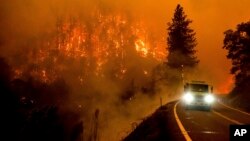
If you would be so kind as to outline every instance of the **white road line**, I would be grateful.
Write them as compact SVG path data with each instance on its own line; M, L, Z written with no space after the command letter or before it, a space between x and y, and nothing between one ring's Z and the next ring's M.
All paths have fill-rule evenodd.
M176 102L175 106L174 107L174 115L178 125L181 131L181 132L185 138L186 140L187 141L192 141L192 140L185 129L180 120L177 114L176 110L177 104L180 102Z
M220 102L217 102L222 105L223 105L223 106L236 111L240 112L249 116L250 116L250 113L245 112L235 108L231 107Z
M232 119L217 112L213 110L212 112L219 116L223 118L236 124L242 125L242 123Z

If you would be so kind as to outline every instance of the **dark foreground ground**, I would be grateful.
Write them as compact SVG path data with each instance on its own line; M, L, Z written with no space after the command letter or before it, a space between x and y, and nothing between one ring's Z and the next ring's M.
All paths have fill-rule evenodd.
M157 141L176 140L184 140L184 138L178 128L178 126L170 126L177 123L172 115L173 113L173 106L175 103L176 102L171 102L167 104L163 106L158 109L150 116L144 120L141 124L137 126L135 130L128 135L123 141Z

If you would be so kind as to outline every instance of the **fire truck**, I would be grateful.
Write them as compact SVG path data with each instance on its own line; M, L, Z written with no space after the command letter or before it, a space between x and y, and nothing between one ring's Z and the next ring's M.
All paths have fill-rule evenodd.
M213 92L213 86L212 86L207 83L203 81L192 81L190 82L186 82L184 85L184 93L182 98L183 104L184 102L185 109L189 109L193 108L200 107L208 111L210 111L213 103L214 103L215 100Z

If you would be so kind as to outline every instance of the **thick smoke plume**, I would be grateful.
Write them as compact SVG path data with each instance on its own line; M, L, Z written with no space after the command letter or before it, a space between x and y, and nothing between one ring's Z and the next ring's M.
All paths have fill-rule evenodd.
M232 84L232 77L228 75L230 63L226 61L226 52L222 50L223 32L248 18L249 14L249 1L245 0L238 3L224 0L219 2L215 0L200 2L179 0L175 1L164 1L136 0L132 1L122 0L118 1L108 0L16 0L0 1L0 55L5 59L1 59L1 68L9 68L5 70L1 69L1 83L7 85L1 85L1 91L12 93L13 97L5 95L7 99L13 99L12 111L20 112L15 103L23 104L25 111L23 117L36 117L38 112L45 117L37 121L48 121L50 113L59 113L52 116L59 118L57 125L62 125L67 128L67 139L76 140L82 130L84 139L98 138L102 140L118 140L127 134L131 129L131 123L142 120L141 118L152 112L154 108L160 105L160 96L164 103L171 99L166 94L174 95L179 88L168 89L169 83L163 83L166 72L162 66L167 54L166 49L166 23L170 21L177 3L181 3L188 17L193 20L194 29L197 33L198 49L198 57L201 61L198 71L193 76L184 75L193 79L205 80L214 85L218 92L222 91L226 93ZM56 107L60 110L50 109L45 105ZM26 126L25 131L30 131L32 126ZM237 9L232 13L228 13L229 9ZM36 120L27 120L30 125ZM175 72L167 70L170 74ZM9 102L3 102L3 106ZM232 14L236 16L227 16ZM94 127L98 126L98 130Z
M39 118L39 113L44 118L37 120L43 122L54 114L54 118L59 118L51 122L66 127L66 140L77 140L81 138L88 140L118 140L125 136L131 130L131 125L135 125L142 120L142 118L152 112L152 110L160 105L160 97L165 98L161 101L164 103L168 100L160 87L156 94L153 85L155 83L152 78L153 69L158 65L162 63L166 57L165 44L165 38L152 29L153 23L148 23L146 18L140 10L137 14L133 13L136 7L125 8L132 4L125 2L117 3L106 1L97 0L92 2L75 0L56 1L19 1L14 0L1 3L1 20L0 25L2 30L0 34L1 56L3 56L10 66L11 75L7 82L9 90L18 98L19 104L25 112L21 112L24 118L32 112L30 120L23 122L27 122L20 138L25 140L34 139L28 136L34 127L33 119ZM39 136L39 131L32 134ZM60 129L60 127L55 126L55 130ZM21 124L19 128L24 128ZM40 128L46 130L46 127ZM39 127L43 125L36 125Z

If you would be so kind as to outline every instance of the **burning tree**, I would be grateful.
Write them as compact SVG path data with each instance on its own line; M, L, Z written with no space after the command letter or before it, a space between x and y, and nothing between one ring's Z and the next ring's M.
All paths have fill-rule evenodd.
M35 35L23 39L24 44L16 46L21 46L22 50L15 50L18 55L9 57L14 70L13 87L21 102L27 107L29 114L30 106L39 112L33 111L35 119L38 112L41 116L50 118L49 112L57 114L58 110L60 114L52 117L56 117L69 118L61 113L60 109L69 109L73 111L70 115L77 113L75 122L78 122L78 118L79 114L84 121L91 121L91 113L96 109L102 106L101 113L106 109L110 110L109 107L117 107L117 103L122 105L127 104L138 91L145 94L151 75L151 70L166 57L164 41L154 36L143 21L133 17L124 11L115 9L107 12L98 6L90 10L88 16L82 18L81 15L60 15L55 19L54 27ZM91 136L88 132L91 122L84 122L84 136ZM44 105L55 106L57 110L51 109L43 108ZM26 134L28 137L28 132L34 130L31 127ZM66 126L74 127L66 122ZM33 126L33 120L29 123ZM41 122L47 118L38 121Z
M47 33L46 35L41 38L30 43L31 44L36 44L38 49L36 50L30 50L28 54L28 63L16 69L16 78L24 76L25 72L29 72L30 75L46 83L51 83L62 76L67 78L68 81L76 87L75 84L80 85L77 87L87 87L92 84L92 80L110 79L120 85L123 90L135 82L136 87L142 87L144 82L149 78L151 70L154 66L165 58L164 46L162 46L160 40L151 40L147 28L142 21L129 20L128 15L118 11L114 11L111 13L104 12L100 9L96 8L88 19L82 21L78 18L73 16L58 17L55 30Z
M0 39L1 53L6 59L14 73L6 83L10 83L8 89L12 89L18 104L17 112L21 111L22 121L20 129L23 129L23 139L29 138L29 133L33 131L37 134L42 134L51 129L55 131L59 128L58 134L53 134L59 137L65 130L65 136L72 136L72 138L78 138L79 132L84 132L83 137L90 136L88 131L91 125L92 114L96 109L100 109L100 117L96 120L102 120L106 118L105 122L100 122L100 128L112 121L109 120L109 113L117 112L114 117L119 117L124 114L134 113L124 106L133 107L128 105L140 99L136 97L132 99L137 93L140 98L144 94L148 94L147 86L151 77L151 70L166 57L164 39L156 37L160 34L153 31L145 21L145 17L141 17L136 14L132 14L130 10L117 3L96 0L94 1L52 1L47 0L43 1L28 1L24 3L16 1L11 3L2 3L2 11L7 13L2 18L1 26L4 30L0 33L2 38ZM3 98L4 103L11 104L10 101ZM76 132L70 134L72 128ZM58 124L54 126L53 123ZM52 126L56 128L50 128Z

